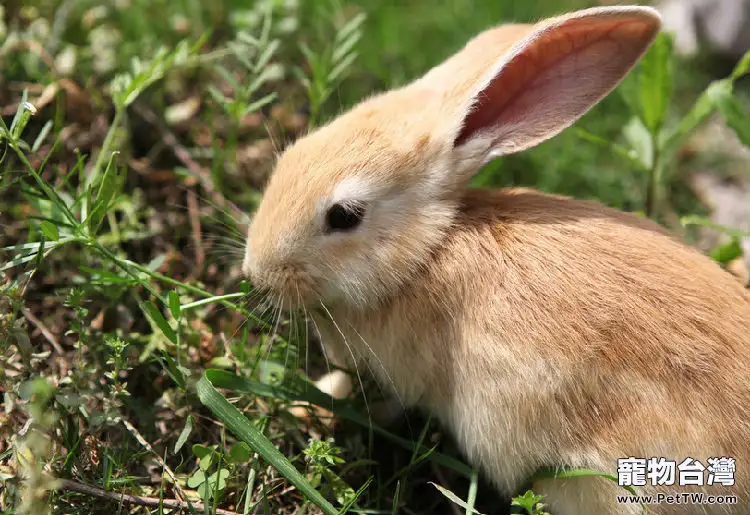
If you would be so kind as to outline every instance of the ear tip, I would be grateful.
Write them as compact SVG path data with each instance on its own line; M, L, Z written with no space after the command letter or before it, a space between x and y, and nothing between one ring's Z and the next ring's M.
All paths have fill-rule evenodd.
M639 17L645 22L649 22L656 27L661 27L662 21L662 16L656 8L649 6L630 6L626 7L622 7L623 10Z
M631 6L620 6L598 7L591 8L580 11L580 15L585 16L587 15L600 16L635 17L648 24L655 29L661 28L662 22L662 16L656 8L649 6L644 6L635 5Z
M662 24L662 16L656 8L648 6L634 6L634 12L639 14L644 21L648 21L656 28L660 28Z
M638 40L651 42L658 34L662 28L662 16L658 10L649 6L642 6L635 5L631 6L617 6L595 7L579 11L573 14L572 19L584 19L588 18L603 21L608 19L612 21L617 20L621 20L635 23L642 29L638 31Z

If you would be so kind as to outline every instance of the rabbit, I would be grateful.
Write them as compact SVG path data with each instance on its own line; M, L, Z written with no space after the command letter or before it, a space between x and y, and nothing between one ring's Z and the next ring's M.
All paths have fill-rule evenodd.
M279 158L249 227L242 272L283 309L304 309L313 320L331 357L369 371L400 403L430 411L453 436L467 458L504 495L516 494L540 467L587 468L616 475L620 458L662 457L679 463L687 458L731 457L736 460L735 485L641 487L640 494L696 491L737 496L736 504L651 503L651 514L750 514L747 467L750 463L750 296L727 271L650 220L597 204L522 188L473 190L468 185L473 175L491 159L530 148L564 130L609 93L640 59L660 30L661 18L651 7L595 7L530 24L505 24L479 34L454 55L407 86L373 96L292 144ZM533 485L555 515L641 514L641 505L615 499L626 491L601 476L536 480ZM351 378L337 370L318 383L340 396L351 390Z

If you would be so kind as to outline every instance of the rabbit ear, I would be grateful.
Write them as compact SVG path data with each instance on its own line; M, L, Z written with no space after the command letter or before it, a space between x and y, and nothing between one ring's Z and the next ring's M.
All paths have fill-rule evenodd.
M658 12L648 7L610 7L584 10L565 16L544 21L534 26L513 25L487 31L470 42L462 51L423 77L422 84L443 92L442 97L453 121L448 121L449 127L443 126L442 135L451 137L459 168L475 170L494 157L527 149L557 134L572 124L613 89L641 57L657 34L661 24Z

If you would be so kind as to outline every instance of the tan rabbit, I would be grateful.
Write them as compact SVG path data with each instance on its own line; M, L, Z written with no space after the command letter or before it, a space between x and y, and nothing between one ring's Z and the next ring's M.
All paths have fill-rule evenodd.
M433 412L452 433L469 459L506 494L514 493L540 467L585 467L617 475L618 458L664 457L678 463L687 458L732 457L736 460L735 486L704 486L695 491L738 496L738 504L651 504L653 514L702 513L750 514L747 471L750 467L750 299L746 291L713 261L683 244L650 221L589 202L548 195L526 189L480 190L466 188L473 174L492 158L529 148L567 128L612 89L641 57L661 27L657 13L647 7L611 7L585 10L532 25L506 25L482 33L458 53L410 85L367 100L296 143L281 156L250 228L244 270L254 283L286 307L303 307L311 314L330 352L370 371L406 405L417 405ZM537 481L534 485L556 515L601 515L641 513L638 503L618 503L616 495L626 493L614 483L600 478ZM341 371L323 381L330 392L346 392L346 376ZM676 485L638 490L642 494L689 491Z

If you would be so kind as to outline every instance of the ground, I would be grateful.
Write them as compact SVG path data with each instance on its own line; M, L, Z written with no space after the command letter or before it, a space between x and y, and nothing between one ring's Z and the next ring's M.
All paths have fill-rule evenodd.
M324 502L359 513L466 513L456 500L488 515L516 510L466 464L449 437L424 413L409 413L385 429L368 422L362 393L335 406L336 421L297 419L287 411L297 400L320 401L305 381L327 369L318 345L300 316L278 313L254 295L239 273L245 224L259 198L276 154L291 141L373 92L405 83L449 55L479 30L505 20L530 21L592 2L558 0L483 2L418 0L405 5L374 0L309 2L216 0L212 2L119 0L102 5L90 0L12 0L0 7L0 264L0 481L0 508L5 513L166 513L187 499L196 513L327 513ZM714 57L675 61L665 37L627 82L567 132L532 151L491 164L475 180L481 186L525 185L647 213L728 265L742 257L743 233L724 228L704 233L712 206L726 207L746 189L748 156L742 145L750 143L746 81L724 81L737 62L718 67ZM735 214L721 210L719 223L743 229ZM377 386L364 384L370 403L379 395ZM211 383L243 417L235 418Z

